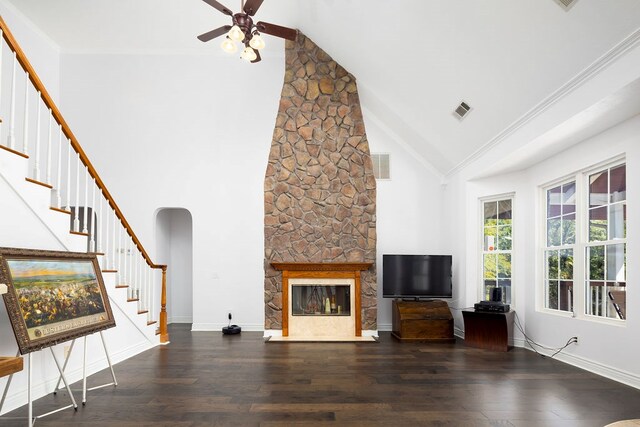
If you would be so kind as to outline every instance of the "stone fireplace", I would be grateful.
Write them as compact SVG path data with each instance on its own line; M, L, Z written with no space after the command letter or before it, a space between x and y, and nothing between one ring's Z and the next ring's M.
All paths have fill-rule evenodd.
M354 277L357 270L359 293L350 307L353 317L353 332L364 331L375 333L377 326L376 241L376 186L355 78L308 38L300 32L295 42L287 41L285 78L264 181L265 287L265 333L269 335L288 334L291 289L283 285L283 275L274 267L274 263L310 263L321 264L354 263L367 264L367 268L353 270ZM346 315L335 313L317 315L313 312L294 316L301 323L292 329L294 333L304 324L323 320L336 322ZM331 288L334 284L318 282L316 293L330 298L337 289ZM314 279L344 279L344 277L310 277Z

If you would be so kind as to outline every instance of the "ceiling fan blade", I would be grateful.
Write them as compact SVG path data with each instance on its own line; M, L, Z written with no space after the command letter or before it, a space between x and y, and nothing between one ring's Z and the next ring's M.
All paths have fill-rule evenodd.
M206 3L223 13L227 15L232 16L233 12L229 9L222 5L222 4L215 0L202 0Z
M231 29L231 25L226 25L202 34L196 37L203 42L206 42L215 38L227 32Z
M260 21L256 23L256 28L257 26L259 32L264 33L283 38L290 40L295 40L297 36L297 30Z
M259 50L255 49L257 50L253 50L255 51L257 56L255 60L251 61L251 63L256 63L260 61L261 61L261 56Z
M245 4L243 9L245 13L253 17L263 2L263 0L247 0Z

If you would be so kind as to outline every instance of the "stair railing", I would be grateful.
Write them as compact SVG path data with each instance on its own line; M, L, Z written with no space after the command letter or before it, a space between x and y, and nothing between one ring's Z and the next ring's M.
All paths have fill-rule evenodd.
M102 272L116 273L117 287L127 287L128 300L138 302L138 314L146 314L148 325L156 323L153 317L159 298L160 306L158 330L161 342L168 342L166 302L166 265L160 265L153 262L87 156L29 61L2 18L0 18L0 118L9 117L9 122L0 121L0 148L28 159L29 169L27 181L51 189L51 209L70 216L70 233L87 237L87 252L95 253L102 256ZM10 67L3 62L5 43L10 50L11 62ZM2 73L8 69L11 73L10 82L3 84ZM9 85L8 102L3 93ZM161 272L159 294L157 272Z

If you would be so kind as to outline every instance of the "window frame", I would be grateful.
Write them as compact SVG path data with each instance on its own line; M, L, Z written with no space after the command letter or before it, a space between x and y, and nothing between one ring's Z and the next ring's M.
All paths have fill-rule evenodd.
M516 301L515 280L515 238L514 238L516 226L516 210L515 205L516 201L515 192L511 192L484 197L478 199L478 213L477 217L479 222L479 238L478 251L479 255L478 274L479 279L478 296L478 301L485 301L484 257L485 253L484 246L484 232L485 228L484 219L484 204L487 203L511 200L511 249L508 251L490 251L493 253L510 253L511 257L511 273L510 278L511 282L510 291L510 305L514 306ZM498 279L496 276L496 284Z
M580 280L580 276L576 275L580 268L576 268L576 257L580 252L579 246L580 238L580 220L578 212L578 207L581 202L580 189L576 175L572 175L556 180L542 188L543 212L541 239L542 243L542 251L541 256L543 268L542 269L542 282L543 280L541 305L544 310L559 314L568 314L575 317L576 298L575 291L576 282ZM559 246L548 245L548 232L547 228L549 219L548 214L548 191L557 187L562 187L571 183L575 184L575 196L576 208L573 213L575 217L574 233L575 235L573 244L564 244L562 237ZM559 308L551 308L546 306L547 300L547 286L550 279L547 274L548 262L546 255L547 251L553 251L573 250L574 267L572 276L573 288L574 290L572 304L572 310L562 310ZM561 211L558 217L562 220L563 212ZM562 236L562 227L560 224L560 231ZM557 282L561 281L559 276ZM557 272L560 273L560 268Z
M621 243L628 244L628 239L626 235L624 239L589 242L589 181L590 175L628 164L625 154L600 162L539 186L537 217L538 230L537 234L536 269L536 311L556 316L574 318L587 321L625 327L626 320L589 314L586 311L588 272L587 264L587 247ZM573 311L564 311L545 307L547 277L546 272L547 267L546 252L549 248L547 244L547 191L553 188L575 180L576 186L575 232L573 284ZM566 246L557 246L558 251ZM626 273L628 273L628 260Z

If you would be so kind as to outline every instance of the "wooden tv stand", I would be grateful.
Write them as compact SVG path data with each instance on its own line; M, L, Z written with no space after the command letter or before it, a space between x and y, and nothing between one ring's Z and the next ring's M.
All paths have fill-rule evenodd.
M392 305L392 336L403 342L455 342L453 331L453 318L447 303L444 301L435 300L429 301L405 301L394 299Z

